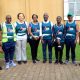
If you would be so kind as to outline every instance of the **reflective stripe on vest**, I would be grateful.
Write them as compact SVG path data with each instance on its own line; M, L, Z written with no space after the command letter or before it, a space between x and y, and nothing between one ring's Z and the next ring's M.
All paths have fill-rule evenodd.
M12 37L12 39L13 37L15 42L16 40L16 36L15 29L12 25L13 31L13 35L15 36L7 36L7 29L6 24L4 27L3 25L2 32L3 32L2 35L2 41L3 43L8 42L8 38Z

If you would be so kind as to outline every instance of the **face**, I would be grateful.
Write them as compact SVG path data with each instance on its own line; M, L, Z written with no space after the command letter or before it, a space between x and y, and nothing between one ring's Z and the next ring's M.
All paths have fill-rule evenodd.
M11 16L6 16L6 21L7 23L11 23L12 19Z
M57 17L56 21L58 22L56 23L61 23L62 18L61 17Z
M44 14L43 19L44 17L44 21L47 21L49 16L47 15L49 14Z
M38 21L38 19L36 15L34 15L32 19L33 19L34 22Z
M22 14L20 14L18 18L20 21L24 21L24 15Z
M73 17L72 16L68 16L68 21L71 21L69 22L73 21Z

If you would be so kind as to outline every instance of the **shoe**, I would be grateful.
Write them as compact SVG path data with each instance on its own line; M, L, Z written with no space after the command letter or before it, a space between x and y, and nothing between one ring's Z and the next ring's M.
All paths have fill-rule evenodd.
M36 62L34 59L33 61L34 65Z
M10 61L9 65L11 66L9 67L15 67L17 65L13 62L15 61Z
M28 61L23 61L24 64L28 63L26 62Z
M2 70L2 67L0 67L0 70Z
M79 65L80 67L80 62Z
M60 64L63 64L63 61L59 61Z
M23 63L20 61L16 62L20 65Z
M76 61L72 61L72 64L77 65Z
M38 59L36 59L36 61L41 61Z
M10 62L6 63L6 69L9 69L10 68L9 63Z
M46 60L43 60L43 63L46 63Z
M52 60L49 60L49 63L52 63Z
M56 59L55 64L58 64L58 60L57 61Z
M65 64L68 64L70 62L67 60L66 59Z

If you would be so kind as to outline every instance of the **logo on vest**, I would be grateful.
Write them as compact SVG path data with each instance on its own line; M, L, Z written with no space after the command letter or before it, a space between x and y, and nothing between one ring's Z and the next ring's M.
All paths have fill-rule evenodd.
M58 34L62 34L62 32L58 30L57 33Z
M62 34L63 33L59 31L58 34Z
M75 29L70 27L67 29L71 31Z
M22 27L20 29L21 31L25 31L27 29Z
M44 29L45 30L49 30L49 28L45 26Z
M6 30L9 32L13 32L13 29L9 28Z

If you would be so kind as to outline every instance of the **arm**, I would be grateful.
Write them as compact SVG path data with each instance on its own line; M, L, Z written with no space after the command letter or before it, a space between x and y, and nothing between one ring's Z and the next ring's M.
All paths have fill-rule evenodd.
M0 42L2 39L2 29L0 24Z
M42 33L42 23L40 23L40 38L42 43L44 43Z
M2 53L3 52L2 47L2 40L1 42L2 38L2 29L0 24L0 52Z
M63 36L64 39L66 35L66 26L64 24Z
M56 37L55 30L55 25L53 25L52 31L53 35L53 39L57 38Z
M31 31L31 25L29 24L28 30L28 34L29 34L36 40L37 40L36 36L35 38Z
M79 34L79 27L77 23L76 25L76 42L77 42Z
M42 24L40 22L40 38L42 38Z
M28 30L29 25L25 20L25 22L27 29L27 35L29 35L29 31Z
M52 31L52 38L53 36L53 31L54 27L53 29L54 25L52 21L51 23L51 27Z

